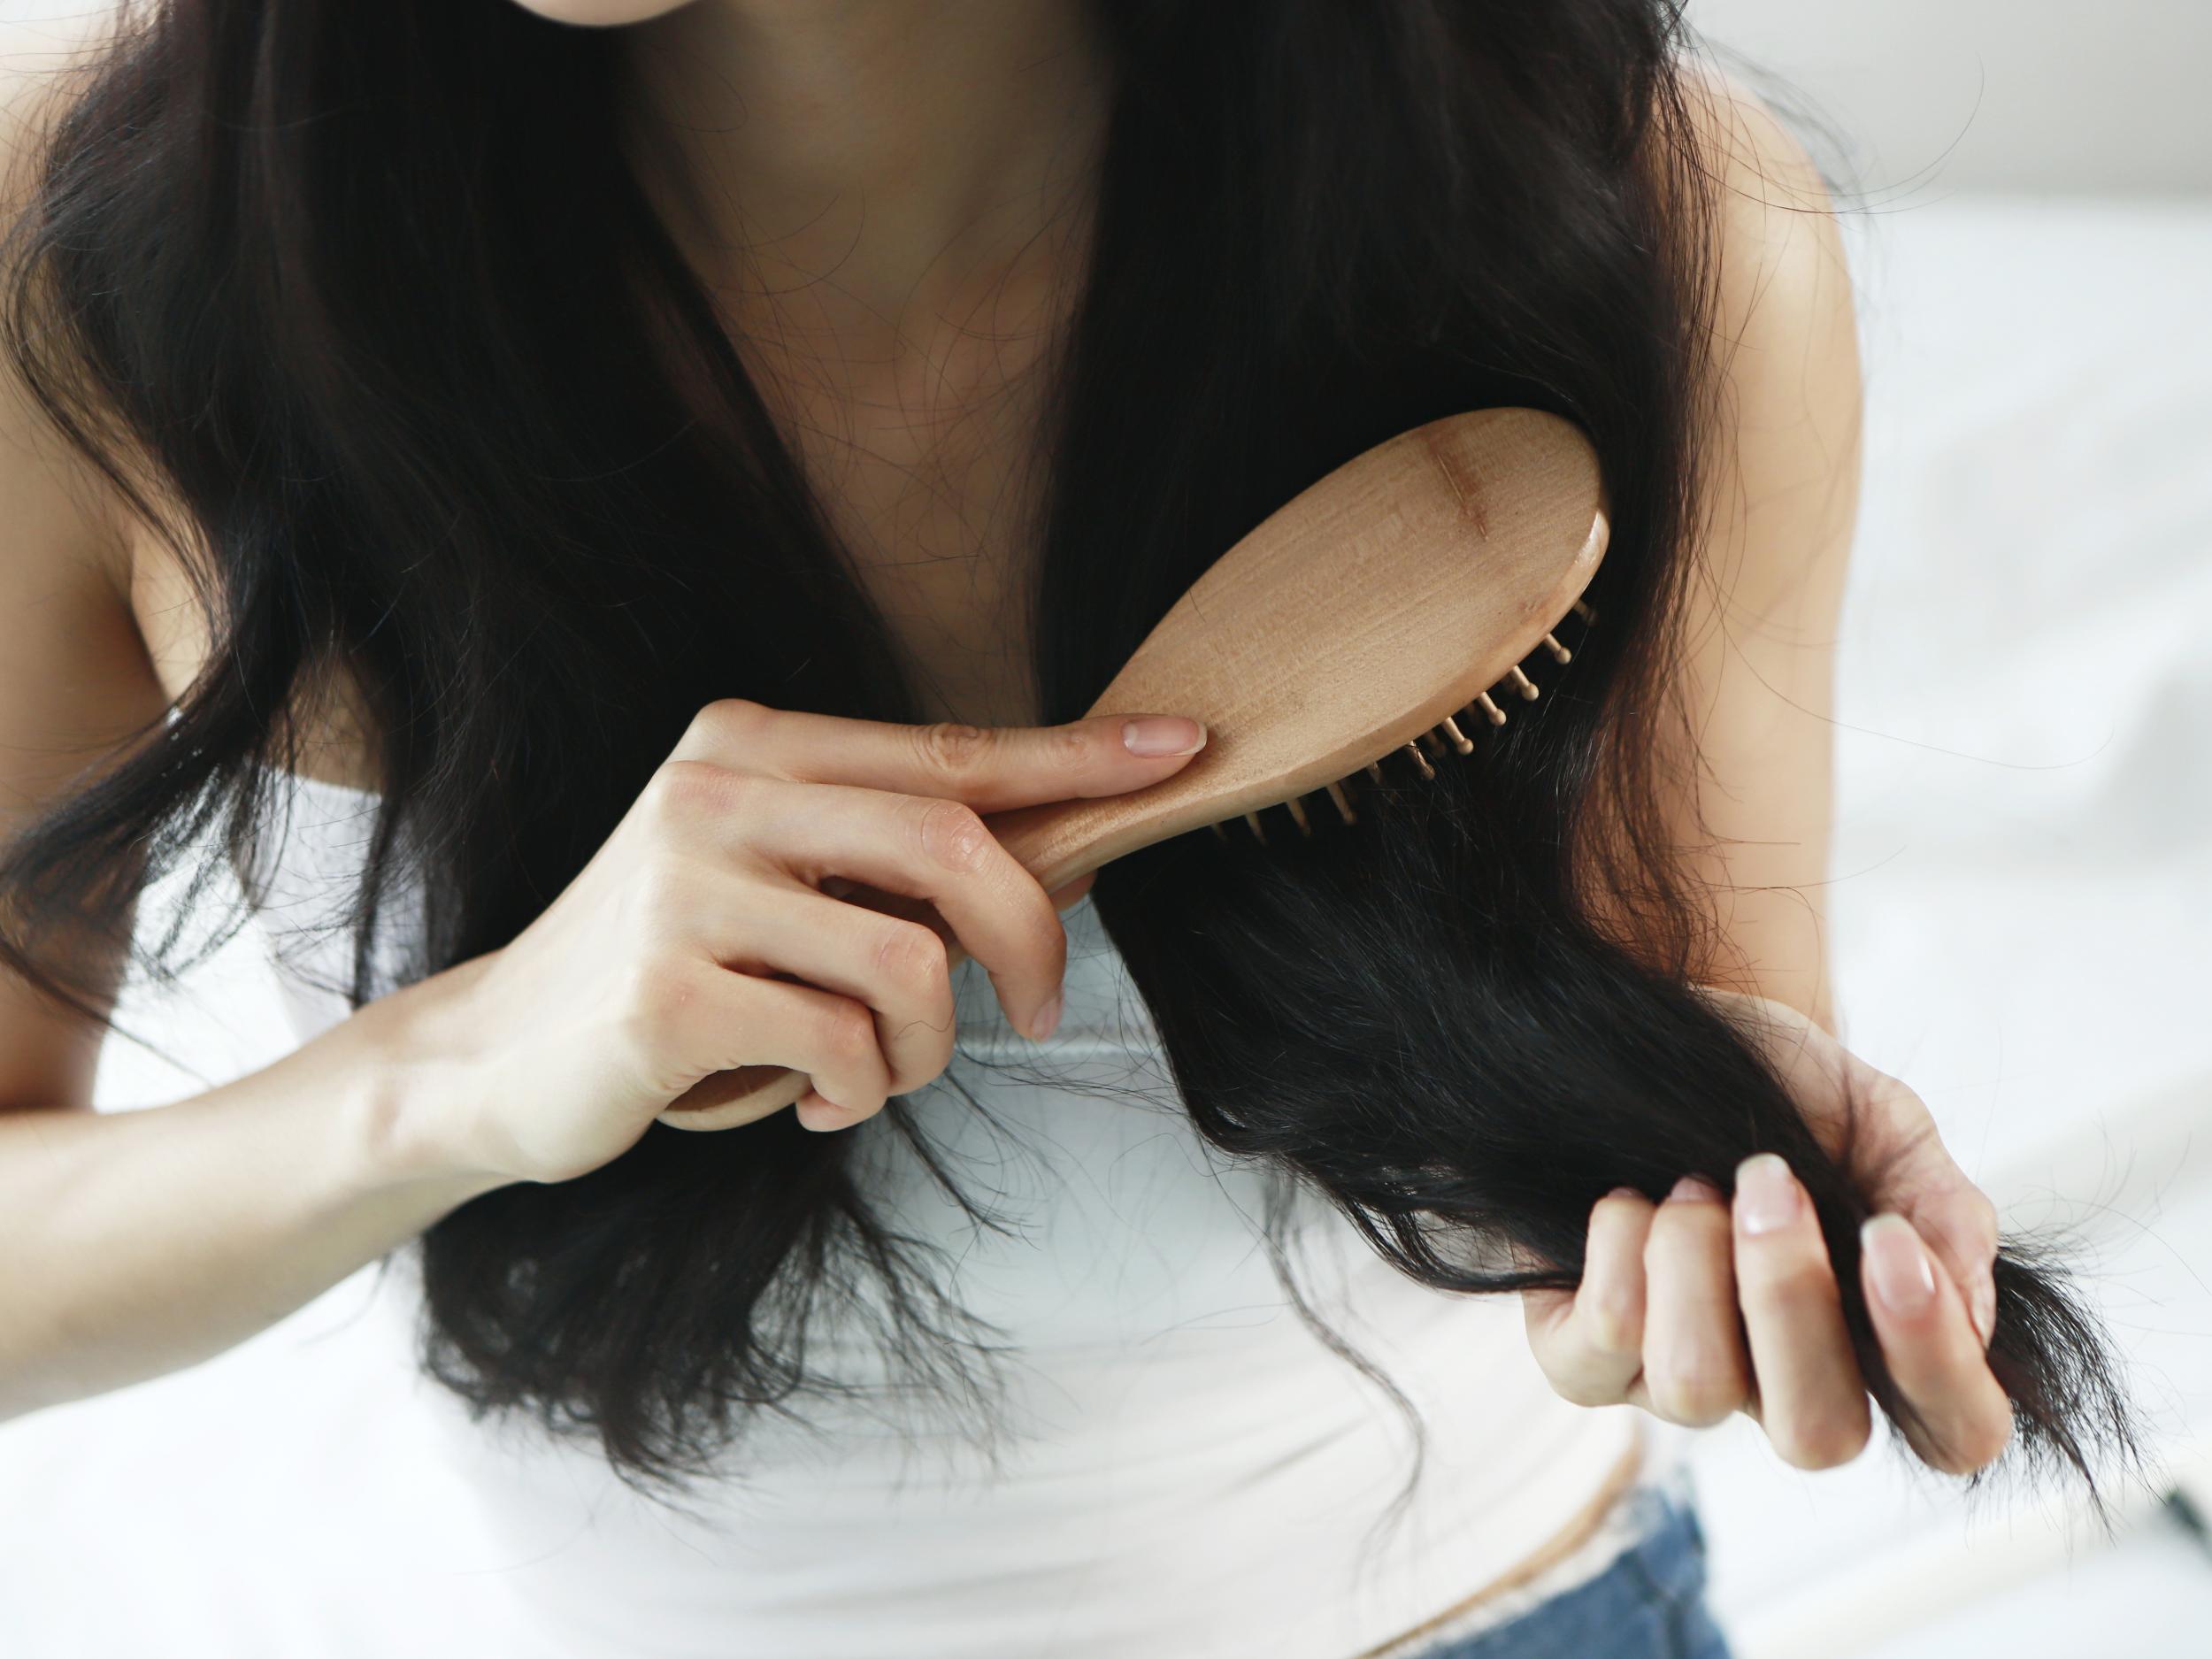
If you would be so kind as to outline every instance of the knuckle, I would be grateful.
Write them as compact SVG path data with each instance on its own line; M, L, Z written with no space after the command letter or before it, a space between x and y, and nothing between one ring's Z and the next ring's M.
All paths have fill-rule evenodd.
M687 749L738 747L757 739L762 725L774 712L757 701L738 697L727 697L709 702L695 713L687 727L683 746Z
M687 864L678 856L657 849L644 857L624 887L620 897L630 921L641 925L648 936L663 936L663 932L695 911L697 897Z
M1533 1351L1540 1368L1554 1393L1570 1403L1589 1408L1620 1403L1625 1390L1583 1344L1570 1339L1538 1345Z
M943 1026L942 1041L932 1040L928 1053L918 1060L901 1056L901 1063L891 1068L887 1076L886 1095L910 1094L923 1087L942 1074L952 1058L954 1046L951 1038L951 1028L949 1024ZM933 1033L939 1028L932 1025Z
M942 867L957 873L971 873L982 866L995 841L978 812L962 802L933 798L922 808L916 821L918 840L926 856Z
M1651 1386L1651 1396L1655 1412L1668 1421L1682 1427L1709 1428L1724 1421L1735 1407L1724 1400L1717 1392L1700 1385L1678 1384L1663 1389L1655 1385Z
M1057 726L1045 733L1046 758L1054 765L1071 771L1081 770L1094 760L1101 752L1101 734L1090 722Z
M1698 1279L1725 1269L1730 1248L1728 1212L1719 1205L1685 1202L1659 1205L1643 1244L1642 1257L1646 1271L1654 1278L1679 1275Z
M1607 1357L1620 1357L1637 1352L1641 1340L1641 1309L1638 1299L1624 1286L1610 1286L1599 1288L1587 1302L1583 1334L1589 1347Z
M1602 1277L1586 1272L1581 1290L1575 1291L1575 1333L1584 1347L1617 1362L1644 1348L1644 1287L1619 1273Z
M873 967L878 977L906 991L928 998L949 983L949 953L942 939L933 930L918 923L899 922L886 927L879 937L873 954Z
M1863 1412L1855 1420L1793 1419L1785 1424L1768 1423L1769 1439L1782 1461L1801 1471L1816 1471L1839 1467L1855 1460L1870 1439L1870 1425Z
M1839 1303L1840 1293L1832 1272L1824 1259L1795 1253L1788 1258L1739 1273L1739 1294L1747 1313L1786 1315L1824 1303Z
M821 1013L817 1037L821 1054L832 1062L848 1064L859 1061L876 1052L877 1036L872 1011L864 1005L845 998L826 1006Z
M921 763L930 774L955 784L967 781L979 770L995 746L993 733L979 726L966 722L938 721L913 726L913 738Z
M1985 1425L1977 1425L1960 1430L1947 1438L1936 1465L1941 1471L1956 1475L1971 1475L1987 1467L2001 1456L2012 1439L2012 1425L2008 1417Z
M1970 1190L1967 1203L1967 1211L1976 1234L1986 1248L1993 1250L2000 1241L1999 1214L1994 1202L1978 1187Z
M1621 1403L1624 1398L1624 1390L1609 1386L1592 1374L1569 1372L1547 1375L1555 1394L1569 1403L1589 1408L1603 1407Z
M734 804L741 780L738 775L710 762L688 758L668 761L655 771L643 791L650 815L662 824L683 823L718 810L726 810Z
M1745 1402L1747 1395L1740 1375L1731 1367L1712 1360L1700 1359L1672 1366L1647 1376L1647 1389L1656 1412L1669 1421L1688 1427L1708 1427L1721 1422Z

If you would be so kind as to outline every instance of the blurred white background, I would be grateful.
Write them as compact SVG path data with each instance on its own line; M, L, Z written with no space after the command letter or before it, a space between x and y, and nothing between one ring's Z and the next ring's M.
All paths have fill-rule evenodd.
M2013 190L2134 195L2212 191L2212 101L2203 95L2208 65L2212 65L2212 7L2199 0L2108 0L2093 7L2055 0L1687 0L1687 19L1715 44L1734 48L1771 69L1847 120L1874 180L1891 192L1924 179L1945 191Z
M1864 505L1844 626L1833 950L1847 1041L1927 1097L1954 1151L2017 1225L2073 1225L2093 1288L2126 1348L2155 1434L2156 1485L2118 1493L2119 1530L2107 1540L2070 1506L1993 1489L1973 1502L1876 1448L1846 1471L1801 1476L1781 1465L1747 1421L1696 1438L1719 1609L1744 1659L1907 1659L1999 1652L2012 1659L2144 1659L2208 1651L2212 1557L2156 1501L2178 1484L2212 1513L2212 979L2202 960L2212 915L2212 6L2192 0L2114 0L2096 8L1984 0L1692 0L1695 26L1813 100L1856 175L1848 228L1861 297L1870 415ZM150 1104L266 1061L284 1041L272 985L249 933L213 965L188 1004L122 1011L202 1075L189 1078L118 1041L104 1056L103 1105ZM224 1358L164 1383L174 1420L218 1422L228 1374L272 1343L291 1346L300 1389L374 1434L382 1390L406 1386L332 1340L361 1300L354 1285ZM112 1593L115 1559L133 1560L141 1594L191 1597L191 1548L129 1534L121 1517L113 1549L86 1563L85 1596ZM32 1457L0 1444L0 1479L58 1479L101 1451L98 1414L62 1409ZM345 1493L345 1504L407 1503L423 1517L423 1560L442 1561L436 1469L396 1462L384 1494ZM238 1479L210 1450L207 1479Z
M1864 505L1843 627L1833 952L1847 1041L1927 1097L1955 1153L2016 1225L2069 1224L2152 1417L2162 1479L2124 1497L2118 1536L2108 1541L2072 1507L1993 1489L1970 1504L1878 1449L1842 1472L1796 1475L1741 1420L1698 1440L1718 1606L1745 1659L2154 1656L2212 1652L2212 1555L2155 1501L2176 1485L2212 1512L2212 672L2200 640L2212 612L2212 8L2195 0L2117 0L2092 9L2038 0L1692 0L1688 16L1731 65L1773 73L1779 107L1811 110L1844 163L1869 394Z

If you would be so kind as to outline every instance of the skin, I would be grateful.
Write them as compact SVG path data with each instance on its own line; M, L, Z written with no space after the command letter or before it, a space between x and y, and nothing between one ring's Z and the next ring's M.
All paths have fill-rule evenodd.
M0 1305L0 1372L28 1378L15 1409L154 1375L242 1340L474 1193L511 1179L565 1179L619 1155L667 1102L709 1072L745 1060L797 1064L829 1085L796 1109L809 1128L845 1127L942 1069L952 1025L940 931L851 900L872 894L926 903L990 972L1011 1019L1029 1030L1057 989L1066 941L1055 915L1083 886L1045 895L979 826L1000 806L1144 787L1183 761L1130 755L1114 722L1039 729L1010 596L1034 511L1025 451L1037 351L1083 257L1080 180L1105 119L1100 60L1073 1L566 3L534 8L576 25L625 27L641 72L641 166L685 248L732 314L748 363L789 429L940 719L900 728L727 703L707 709L588 867L513 944L382 999L267 1071L156 1114L88 1113L99 1032L0 980L0 1203L46 1265ZM1732 412L1716 445L1716 501L1682 670L1709 766L1674 810L1716 899L1717 998L1762 999L1809 1118L1832 1118L1840 1068L1821 952L1833 634L1855 495L1859 400L1847 288L1832 224L1801 153L1745 95L1717 81L1700 101L1734 202L1721 249ZM1748 1409L1790 1462L1816 1468L1855 1455L1869 1426L1824 1256L1802 1217L1762 1231L1694 1186L1663 1204L1609 1198L1592 1212L1589 1276L1577 1295L1526 1298L1532 1347L1560 1393L1698 1424ZM208 655L167 554L55 444L9 387L0 469L11 532L0 565L0 828L65 787L74 766L125 740L191 683ZM1932 1249L1924 1307L1875 1306L1885 1349L1908 1392L1947 1432L1922 1453L1942 1468L1977 1468L2001 1449L2010 1422L1968 1315L1995 1247L1990 1207L1946 1155L1910 1089L1862 1067L1875 1104L1865 1138L1900 1149L1874 1262ZM318 774L367 782L342 684L311 690ZM18 140L44 112L27 84L54 51L47 36L23 45L8 110ZM311 1101L343 1130L272 1171L248 1150L319 1133ZM687 164L655 172L656 142ZM835 869L810 850L836 836Z
M1717 76L1701 80L1694 107L1702 145L1724 183L1717 282L1725 419L1715 434L1706 491L1711 513L1686 613L1679 687L1698 735L1702 774L1668 802L1673 826L1709 895L1717 949L1708 987L1720 1005L1759 1012L1801 1110L1837 1147L1847 1077L1866 1102L1857 1141L1867 1168L1886 1171L1862 1273L1885 1357L1935 1432L1913 1445L1932 1467L1965 1473L1993 1461L2011 1436L2010 1406L1986 1363L1997 1234L1994 1209L1944 1149L1924 1102L1906 1085L1853 1056L1838 1042L1823 943L1832 786L1834 645L1857 500L1862 401L1848 271L1826 193L1803 150L1748 92ZM1855 1457L1870 1436L1870 1406L1845 1334L1832 1265L1794 1177L1749 1164L1735 1171L1690 1171L1663 1202L1618 1194L1594 1207L1580 1289L1524 1297L1531 1345L1555 1389L1583 1404L1633 1403L1678 1424L1702 1427L1740 1409L1759 1420L1780 1456L1802 1469L1827 1468ZM1724 1202L1712 1178L1733 1174L1734 1203Z
M985 811L1147 787L1188 762L1189 730L1164 748L1133 746L1119 717L1043 728L1020 723L1034 698L979 596L995 591L1027 527L1021 461L1001 429L1029 431L1018 355L990 332L1057 291L1065 191L1095 99L1095 62L1040 27L1073 16L1010 4L971 29L921 32L933 54L875 35L778 34L749 44L773 73L749 94L757 114L788 93L787 142L722 226L646 173L733 314L764 383L847 520L839 526L941 718L913 726L838 719L727 700L704 707L580 876L511 943L380 999L260 1071L149 1113L89 1110L102 1028L5 981L0 996L0 1417L92 1394L195 1363L255 1333L479 1194L518 1180L571 1179L620 1155L668 1103L710 1074L748 1061L795 1065L833 1089L796 1103L803 1127L846 1126L943 1069L954 1027L945 935L984 964L1016 1028L1048 1029L1067 948L1056 911L1083 887L1045 893L983 828ZM211 652L170 551L47 431L21 388L0 374L0 834L150 728L210 664ZM39 135L60 109L77 41L50 25L0 37L0 206L20 210ZM372 787L352 687L343 680L303 688L303 772ZM678 144L727 131L736 117L680 89L664 127ZM96 940L48 941L75 958L104 1007L121 965ZM887 211L860 211L857 182L927 162ZM642 33L634 49L680 68L707 44ZM978 101L973 86L1042 86L1038 96ZM729 173L707 165L705 206L729 198ZM861 106L886 130L821 115ZM836 282L841 256L865 281Z

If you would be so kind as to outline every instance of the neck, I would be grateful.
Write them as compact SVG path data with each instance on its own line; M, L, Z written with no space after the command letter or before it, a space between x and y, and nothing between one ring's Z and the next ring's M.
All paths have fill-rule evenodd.
M804 286L824 326L847 346L897 331L902 315L962 317L977 297L1048 257L1048 227L1069 220L1103 136L1109 102L1105 58L1082 0L699 0L628 31L632 127L671 167L649 166L649 182L711 282L770 295Z

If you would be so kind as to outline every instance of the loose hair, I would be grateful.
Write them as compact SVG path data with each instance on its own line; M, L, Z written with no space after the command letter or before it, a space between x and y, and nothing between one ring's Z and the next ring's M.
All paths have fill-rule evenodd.
M1870 1174L1816 1140L1748 1030L1694 991L1716 943L1658 801L1694 756L1673 680L1712 396L1713 165L1694 135L1685 28L1671 0L1124 0L1099 6L1117 81L1084 282L1050 365L1046 504L1030 611L1044 719L1074 719L1210 562L1307 483L1396 432L1479 406L1533 405L1579 422L1601 457L1614 530L1570 668L1546 670L1546 696L1419 788L1311 841L1187 834L1117 861L1097 878L1096 907L1157 1025L1179 1093L1207 1140L1326 1197L1402 1272L1449 1292L1574 1286L1594 1201L1778 1151L1803 1181L1821 1219L1861 1371L1893 1424L1913 1419L1873 1338L1857 1275ZM413 977L504 946L575 876L702 705L724 696L882 721L918 719L917 695L714 307L623 155L613 41L490 0L178 0L127 16L46 142L35 195L9 242L4 344L48 416L184 558L216 649L170 718L15 834L0 860L6 965L90 1014L94 1001L43 941L67 926L127 942L132 861L159 876L213 839L242 868L260 856L303 688L343 664L370 710L381 805L354 905L354 1004L375 995L380 926L409 848L424 882L421 928L396 941ZM472 1405L595 1436L623 1478L669 1494L717 1470L754 1411L794 1412L835 1385L806 1361L806 1332L831 1309L879 1310L885 1343L926 1375L956 1384L974 1329L855 1179L849 1136L808 1133L787 1113L716 1136L662 1128L580 1179L510 1185L464 1203L422 1235L426 1368ZM2093 1471L2101 1448L2130 1445L2130 1413L2097 1329L2057 1271L2012 1243L1999 1255L1993 1366L2013 1400L2020 1458ZM136 965L165 978L186 965L173 936Z

